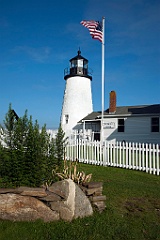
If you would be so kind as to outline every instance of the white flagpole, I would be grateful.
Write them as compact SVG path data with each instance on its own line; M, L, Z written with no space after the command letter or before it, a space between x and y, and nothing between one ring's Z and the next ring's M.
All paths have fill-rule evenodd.
M104 63L105 55L104 57L105 51L104 52L105 42L105 19L103 16L102 21L102 94L101 92L102 98L102 109L101 124L101 143L103 143L104 139L104 133L103 129L104 131L103 127L105 126L103 126L104 110Z

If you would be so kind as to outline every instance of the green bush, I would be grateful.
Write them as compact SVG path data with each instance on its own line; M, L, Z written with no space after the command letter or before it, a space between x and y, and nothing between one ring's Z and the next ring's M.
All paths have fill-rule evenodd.
M22 185L35 187L41 185L45 181L50 179L52 174L52 169L56 167L60 170L63 164L64 147L64 133L60 126L57 134L56 139L51 138L46 129L46 124L40 129L37 119L33 124L32 117L28 118L26 109L24 117L18 117L12 109L10 103L8 111L5 117L4 124L4 128L1 127L2 132L1 137L3 136L3 140L5 144L5 147L0 144L0 185L4 187L10 186L14 187Z

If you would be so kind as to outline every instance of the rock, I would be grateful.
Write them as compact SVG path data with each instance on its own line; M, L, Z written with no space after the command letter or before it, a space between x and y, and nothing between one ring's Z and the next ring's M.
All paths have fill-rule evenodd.
M20 187L19 186L18 191L22 192L20 194L23 196L30 196L39 197L43 197L47 196L47 194L44 188L35 188L31 187L33 188L27 187Z
M46 193L49 194L47 196L38 198L42 201L49 202L51 202L60 201L61 199L62 198L58 195L52 192L47 191Z
M106 196L104 195L100 195L102 196L91 196L90 199L92 202L105 201L106 200Z
M58 201L56 202L51 202L50 204L50 208L55 211L58 211L60 215L60 218L66 221L71 221L73 219L73 215L70 209L64 202L65 201Z
M89 188L82 186L80 186L80 187L84 193L88 196L93 195L99 195L97 196L102 195L102 192L103 188L102 187L96 188Z
M102 195L103 186L102 182L91 182L87 183L83 183L80 187L85 194L87 195L90 200L91 203L94 209L100 211L98 212L103 212L101 211L105 210L106 206L105 201L106 203L106 196Z
M93 205L99 212L103 212L101 211L105 210L106 206L104 201L99 201L97 202L93 202Z
M17 188L0 188L0 194L11 193L20 193L23 191Z
M68 185L66 181L64 180L65 181L60 181L53 183L49 188L48 186L48 191L51 192L52 192L58 195L62 198L65 199L68 194L68 187L66 190L66 185Z
M6 193L8 194L0 194L0 219L5 219L15 221L34 221L38 219L42 219L46 222L54 221L55 220L59 220L59 215L60 214L55 211L53 211L43 203L37 199L29 196L23 196L16 194L10 193Z
M75 184L75 209L74 218L89 216L93 214L93 211L92 206L88 198L78 186L78 185Z
M93 210L91 204L89 200L84 193L79 187L78 185L74 183L71 179L67 179L56 183L52 185L52 189L54 189L54 185L56 185L56 189L57 188L61 189L62 186L62 191L65 197L65 199L63 202L59 203L51 203L51 209L59 211L61 219L68 221L70 221L73 219L80 217L89 216L93 214Z
M98 188L102 187L103 183L101 182L90 182L86 183L83 183L83 186L89 188Z
M92 204L89 199L86 195L86 190L92 189L89 191L91 194L92 200L96 200L96 204L93 205L101 209L105 208L101 202L105 198L101 195L96 197L95 192L101 192L101 187L95 188L93 191L93 186L90 188L82 187L86 189L82 191L79 186L70 179L66 179L55 183L47 189L43 188L37 188L21 187L14 189L0 189L0 219L5 219L15 221L33 221L37 219L41 219L47 222L53 221L61 219L67 221L71 221L79 217L81 218L87 216L89 216L93 214ZM96 206L98 200L99 202Z

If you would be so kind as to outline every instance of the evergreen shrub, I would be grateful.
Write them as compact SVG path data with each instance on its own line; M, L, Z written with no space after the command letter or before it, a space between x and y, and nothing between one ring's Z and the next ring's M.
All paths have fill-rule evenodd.
M47 181L52 177L53 181L52 170L55 168L59 170L63 167L64 147L64 133L61 127L59 127L58 132L55 139L50 136L47 132L45 125L40 129L37 119L33 124L32 115L28 119L27 109L23 117L18 117L15 113L10 104L8 111L5 116L4 127L1 126L1 132L0 136L4 144L0 143L0 187L12 187L23 186L36 187L41 186L43 182Z

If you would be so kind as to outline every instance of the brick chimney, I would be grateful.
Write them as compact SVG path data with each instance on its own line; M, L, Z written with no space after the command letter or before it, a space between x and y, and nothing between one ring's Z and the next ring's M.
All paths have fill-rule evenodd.
M110 99L109 110L109 114L114 114L116 111L116 92L115 91L111 91L110 94Z

